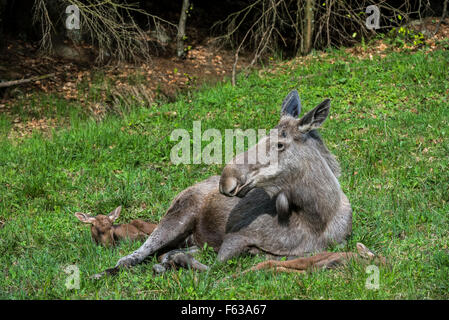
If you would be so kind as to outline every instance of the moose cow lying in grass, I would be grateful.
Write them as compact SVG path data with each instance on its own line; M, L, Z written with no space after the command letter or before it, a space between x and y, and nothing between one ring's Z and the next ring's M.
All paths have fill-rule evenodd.
M273 268L280 271L300 271L316 267L332 267L346 262L350 259L360 257L354 253L337 253L323 252L329 245L341 243L352 231L352 211L351 206L338 181L340 170L338 162L327 148L316 130L327 118L330 107L330 100L326 99L298 120L302 106L296 89L287 95L282 104L280 120L275 130L247 151L235 157L223 170L221 176L213 176L182 191L173 201L165 216L140 248L119 260L116 266L93 276L97 279L106 274L114 274L121 268L139 264L150 255L167 253L186 244L202 247L206 243L218 252L218 260L222 262L242 253L263 253L273 257L289 256L287 261L270 260L257 265L252 269ZM374 255L360 243L358 253L364 258L373 259ZM270 161L262 162L256 157L263 150ZM303 258L305 254L321 252L315 256Z

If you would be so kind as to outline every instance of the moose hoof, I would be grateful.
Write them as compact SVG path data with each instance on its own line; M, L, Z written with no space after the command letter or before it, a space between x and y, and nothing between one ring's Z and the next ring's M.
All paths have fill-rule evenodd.
M111 268L107 269L104 271L100 273L92 275L90 278L96 280L97 280L105 276L106 275L114 275L118 273L119 269L120 268L116 266L116 267Z
M90 279L94 280L98 280L102 278L105 274L105 272L100 272L102 273L98 273L91 276Z
M124 267L130 267L135 265L142 261L132 254L131 255L120 258L117 263L115 267L110 269Z

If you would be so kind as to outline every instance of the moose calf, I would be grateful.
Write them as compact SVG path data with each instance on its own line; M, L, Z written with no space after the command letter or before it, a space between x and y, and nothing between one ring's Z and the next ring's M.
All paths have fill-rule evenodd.
M136 240L145 240L153 231L157 225L152 223L147 222L140 219L136 219L127 224L113 225L114 221L119 217L122 207L120 206L107 215L100 214L94 217L84 213L76 212L75 215L80 221L91 224L91 234L93 239L97 244L101 244L107 246L115 245L117 241L127 238L133 241Z

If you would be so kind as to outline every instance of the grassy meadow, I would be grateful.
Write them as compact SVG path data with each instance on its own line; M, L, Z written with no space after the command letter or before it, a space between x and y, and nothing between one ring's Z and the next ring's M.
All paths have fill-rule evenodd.
M4 223L0 230L0 299L449 299L449 50L442 48L432 51L425 48L419 50L395 52L363 58L353 57L344 50L335 50L285 62L276 62L246 76L241 75L235 88L228 81L182 93L172 102L157 101L145 107L137 103L109 113L101 120L91 116L75 101L67 101L52 94L38 93L18 101L10 114L0 114L0 220ZM354 251L358 241L390 260L390 267L380 267L378 290L369 290L365 285L370 275L362 265L353 264L336 270L323 270L308 274L276 274L270 271L245 274L235 279L219 280L264 260L263 256L241 256L221 264L215 261L216 253L206 246L196 257L199 261L211 266L210 271L202 273L186 270L171 271L159 277L152 274L154 260L98 281L90 280L89 276L115 264L119 258L138 248L141 243L123 242L111 250L91 242L90 228L77 220L73 212L108 213L120 204L123 208L118 224L138 218L159 222L175 195L185 188L211 175L220 174L223 165L174 165L170 163L170 152L175 143L169 138L173 128L192 130L192 121L201 120L202 130L217 128L224 134L224 129L273 128L277 123L282 100L292 88L299 91L305 113L327 97L332 100L330 116L320 131L329 148L338 158L342 167L341 186L353 205L353 234L344 245L330 249L337 251ZM25 120L43 116L55 118L58 124L50 134L35 133L25 137L11 137L15 116ZM75 264L80 270L80 288L69 290L65 286L68 275L63 269Z

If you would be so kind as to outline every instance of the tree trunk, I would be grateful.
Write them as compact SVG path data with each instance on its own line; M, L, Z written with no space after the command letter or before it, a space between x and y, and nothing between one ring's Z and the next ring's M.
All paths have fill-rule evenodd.
M179 21L177 37L177 56L180 58L184 58L186 54L185 49L184 51L185 30L186 23L188 10L190 5L190 1L188 0L183 0L182 9Z
M306 0L305 8L305 12L304 17L305 15L303 31L303 36L301 52L304 55L306 55L311 51L312 47L313 24L314 14L314 0Z
M4 45L3 24L4 24L4 13L6 6L6 0L0 0L0 49L2 49Z
M438 32L439 28L441 24L444 20L446 18L448 5L449 1L449 0L445 0L444 3L443 7L443 11L442 16L439 22L436 27L434 32L433 35L434 37Z

